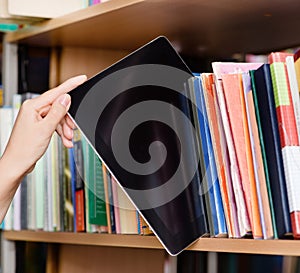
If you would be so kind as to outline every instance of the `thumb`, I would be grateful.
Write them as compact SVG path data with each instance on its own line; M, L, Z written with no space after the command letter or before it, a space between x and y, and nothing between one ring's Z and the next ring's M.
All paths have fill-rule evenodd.
M61 120L63 119L67 112L70 106L71 98L69 94L64 94L60 96L55 100L46 116L44 117L43 122L48 130L51 135L56 129Z

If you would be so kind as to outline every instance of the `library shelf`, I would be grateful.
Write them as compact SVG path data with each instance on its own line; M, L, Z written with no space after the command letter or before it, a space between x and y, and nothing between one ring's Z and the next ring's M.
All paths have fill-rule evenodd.
M127 235L82 233L60 232L28 231L4 231L3 234L5 239L14 241L40 242L66 244L98 246L123 247L131 248L154 249L163 249L163 247L155 236ZM197 251L222 252L255 254L276 255L300 256L300 241L287 239L275 240L234 239L223 238L200 238L186 250Z
M43 21L15 32L6 35L6 41L12 43L21 43L39 46L70 46L93 47L111 49L134 50L158 36L163 35L170 39L180 52L194 56L200 55L205 56L229 56L234 53L246 52L257 53L300 45L300 35L295 35L294 28L300 25L300 18L298 10L300 9L300 1L290 0L284 4L280 1L273 1L271 5L266 1L251 1L251 6L247 1L229 0L216 1L204 0L113 0L89 7L61 17Z

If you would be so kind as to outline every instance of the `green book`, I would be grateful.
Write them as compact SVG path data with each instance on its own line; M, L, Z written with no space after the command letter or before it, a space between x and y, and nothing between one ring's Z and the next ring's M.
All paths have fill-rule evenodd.
M255 110L257 124L259 136L261 148L262 158L264 167L266 184L267 186L269 198L270 208L271 213L273 230L275 239L278 239L277 226L276 228L275 214L273 200L272 192L271 187L267 159L266 155L265 146L263 135L260 113L258 102L257 93L258 92L257 87L255 83L255 75L254 77L255 70L250 70L249 72L251 79L253 95L253 98Z
M87 176L88 195L89 211L89 220L90 224L101 226L107 226L107 219L106 212L105 197L103 176L102 167L102 163L94 151L92 147L88 143L87 151L88 158L88 169L86 170Z

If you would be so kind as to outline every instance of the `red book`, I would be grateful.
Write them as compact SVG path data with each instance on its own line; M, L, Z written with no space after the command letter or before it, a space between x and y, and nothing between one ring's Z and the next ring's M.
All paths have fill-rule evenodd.
M272 83L274 91L274 95L280 138L283 158L284 170L286 181L289 205L293 234L295 238L300 238L300 203L299 199L300 193L299 181L300 171L299 165L300 155L300 148L295 115L287 69L286 64L286 57L294 55L290 53L280 52L274 52L269 55L269 60L271 72Z

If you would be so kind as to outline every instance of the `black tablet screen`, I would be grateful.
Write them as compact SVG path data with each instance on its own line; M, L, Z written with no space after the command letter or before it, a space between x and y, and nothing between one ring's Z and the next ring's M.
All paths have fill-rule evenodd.
M190 113L192 105L186 94L186 88L189 79L193 76L191 72L165 37L159 37L93 77L80 86L70 92L72 102L69 113L107 167L140 212L168 252L172 255L176 255L207 231L203 206L202 197L199 193L199 186L201 182L201 175L199 171L199 157L196 144L194 122L191 117Z

